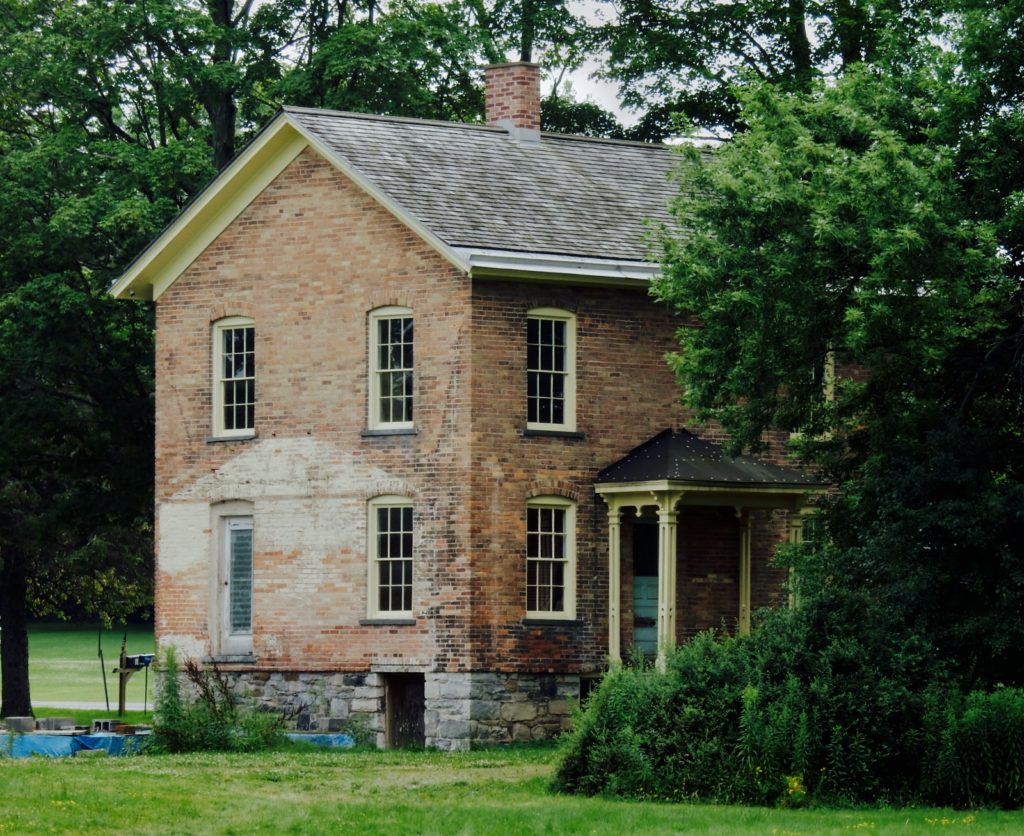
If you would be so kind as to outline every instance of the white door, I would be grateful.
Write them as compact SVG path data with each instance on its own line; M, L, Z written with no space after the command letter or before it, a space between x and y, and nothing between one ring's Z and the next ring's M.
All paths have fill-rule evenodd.
M252 646L253 533L252 517L226 517L224 521L224 551L222 569L221 619L222 625L222 651L229 654L251 652Z

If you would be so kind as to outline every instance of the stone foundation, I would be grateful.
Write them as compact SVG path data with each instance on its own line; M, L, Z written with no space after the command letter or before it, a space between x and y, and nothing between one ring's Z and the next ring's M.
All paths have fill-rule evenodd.
M425 673L424 678L424 733L426 746L447 751L464 751L476 746L554 738L568 730L571 724L571 702L579 702L580 676L569 674ZM386 700L386 673L223 672L237 697L246 704L286 712L297 730L347 732L362 742L385 746Z

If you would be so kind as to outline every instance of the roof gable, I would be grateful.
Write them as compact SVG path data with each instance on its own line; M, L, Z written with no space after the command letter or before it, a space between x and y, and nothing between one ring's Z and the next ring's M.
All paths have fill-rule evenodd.
M635 282L653 276L657 265L643 262L648 252L648 222L666 222L673 189L668 177L673 158L665 146L544 134L536 142L524 142L504 128L285 107L129 266L110 289L114 296L156 299L303 149L310 146L379 202L457 268L476 275L560 276L583 280Z
M517 141L509 129L419 120L371 117L290 107L285 111L336 155L362 173L419 219L449 246L640 262L649 257L649 222L670 222L668 206L674 190L668 176L674 159L667 146L541 133L539 142Z

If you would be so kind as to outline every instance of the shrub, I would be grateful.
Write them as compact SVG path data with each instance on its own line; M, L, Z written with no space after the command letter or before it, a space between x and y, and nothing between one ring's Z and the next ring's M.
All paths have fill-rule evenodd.
M928 737L922 728L930 694L944 678L928 646L893 629L863 596L844 594L821 598L797 612L778 611L767 614L750 637L734 638L708 633L674 650L663 675L644 669L616 671L605 678L569 737L555 780L555 788L568 792L797 806L809 799L843 802L899 801L920 797Z
M928 795L934 803L958 807L999 806L1007 809L1024 807L1024 689L1002 688L990 693L972 692L962 701L952 697L943 705L937 706L930 726L940 733L931 737L935 746L928 768Z
M164 674L154 709L154 740L150 750L157 752L230 751L251 752L271 748L282 743L284 739L283 731L287 716L276 712L250 710L240 706L226 679L216 666L202 667L190 659L185 666L185 676L197 694L195 700L187 701L182 697L178 665L173 648L168 648L164 658Z

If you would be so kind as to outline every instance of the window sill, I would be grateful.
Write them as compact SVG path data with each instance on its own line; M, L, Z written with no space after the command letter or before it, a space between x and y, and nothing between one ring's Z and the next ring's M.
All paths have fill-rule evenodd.
M418 621L414 618L366 618L358 620L361 626L415 626Z
M361 431L360 436L365 437L409 436L418 434L418 429L414 428L382 429L365 429Z
M220 654L201 657L201 662L205 664L255 664L257 660L254 654L250 652L241 654Z
M248 435L226 436L212 436L205 439L206 444L207 443L242 442L254 440L258 437L256 433L253 433Z
M586 438L584 432L561 430L544 430L527 428L522 431L522 437L526 438L533 437L543 437L560 438L574 440L582 440Z
M579 618L551 618L529 617L522 620L523 626L543 626L548 627L552 626L571 627L581 626L582 622Z

